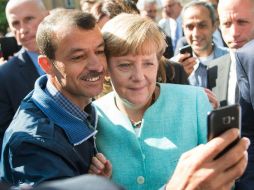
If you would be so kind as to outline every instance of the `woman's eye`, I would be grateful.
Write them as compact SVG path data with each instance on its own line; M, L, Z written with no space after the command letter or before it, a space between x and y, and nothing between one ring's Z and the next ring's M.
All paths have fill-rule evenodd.
M126 68L130 66L131 65L127 63L126 63L119 64L119 67L124 68Z
M146 62L145 65L147 66L151 66L155 64L152 62Z

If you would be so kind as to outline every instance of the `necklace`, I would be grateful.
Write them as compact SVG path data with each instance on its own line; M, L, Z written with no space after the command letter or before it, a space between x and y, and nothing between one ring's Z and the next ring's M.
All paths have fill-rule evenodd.
M136 122L132 120L130 120L133 127L134 128L140 128L142 123L142 120Z
M134 120L130 119L132 125L134 129L139 128L140 128L142 123L142 119L136 122ZM155 90L152 95L152 97L151 102L149 106L151 106L155 101Z

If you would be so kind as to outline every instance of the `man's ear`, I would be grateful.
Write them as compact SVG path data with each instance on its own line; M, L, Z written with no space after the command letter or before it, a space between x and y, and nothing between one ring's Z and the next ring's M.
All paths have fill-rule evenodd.
M110 77L108 69L108 67L105 72L105 77L109 77L108 78Z
M44 71L44 72L48 74L51 73L52 65L50 62L50 60L44 55L39 55L38 58L38 62L40 66Z

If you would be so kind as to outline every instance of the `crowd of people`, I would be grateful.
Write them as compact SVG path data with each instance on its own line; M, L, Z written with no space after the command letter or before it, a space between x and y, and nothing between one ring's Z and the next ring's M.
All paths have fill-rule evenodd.
M198 189L211 190L252 190L254 183L254 138L254 115L253 66L254 58L251 52L254 45L254 0L194 0L185 4L179 0L80 0L81 10L60 8L48 11L41 0L9 0L5 10L10 29L21 49L11 57L0 64L0 189L71 190L79 189L146 190L194 190ZM229 130L207 142L207 114L214 109L233 104L240 104L242 112L241 128ZM216 156L238 138L241 133L241 139L221 157ZM188 45L192 52L180 52L179 49Z

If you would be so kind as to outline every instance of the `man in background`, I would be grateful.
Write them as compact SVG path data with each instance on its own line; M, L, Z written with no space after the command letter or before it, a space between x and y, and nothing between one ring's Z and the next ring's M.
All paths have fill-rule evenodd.
M207 66L209 62L215 59L228 53L228 50L213 43L213 32L217 29L216 21L216 17L214 9L210 4L202 1L192 1L184 6L182 13L183 23L183 27L187 43L191 46L193 57L188 53L180 53L174 57L174 60L182 64L185 70L189 77L188 78L189 84L196 86L200 86L206 88L209 86L207 79Z
M251 141L251 145L248 150L249 155L248 164L247 168L244 174L236 184L236 190L248 190L253 189L254 183L254 122L253 118L254 118L252 103L253 97L253 91L252 87L253 77L253 54L253 43L248 44L244 48L243 46L249 42L254 39L254 0L220 0L218 6L218 10L220 21L220 26L223 37L228 46L232 52L238 49L243 47L236 56L237 60L237 66L235 61L234 56L231 56L231 60L229 80L229 94L235 94L235 90L237 86L237 81L236 77L238 74L238 78L240 93L240 103L242 110L242 136L248 137ZM236 66L238 69L236 71Z
M19 106L22 99L33 89L35 80L44 73L40 67L37 62L38 50L36 46L36 42L35 38L38 25L48 13L46 9L41 0L11 0L7 2L6 11L6 15L11 31L14 35L17 41L23 48L11 59L7 63L0 65L0 134L0 146L1 148L4 133L6 129L9 125L16 111Z
M159 25L162 29L166 35L172 39L173 50L175 50L178 39L179 39L183 36L182 23L181 13L182 9L182 5L181 0L162 0L163 11L163 15L166 17L159 21Z

